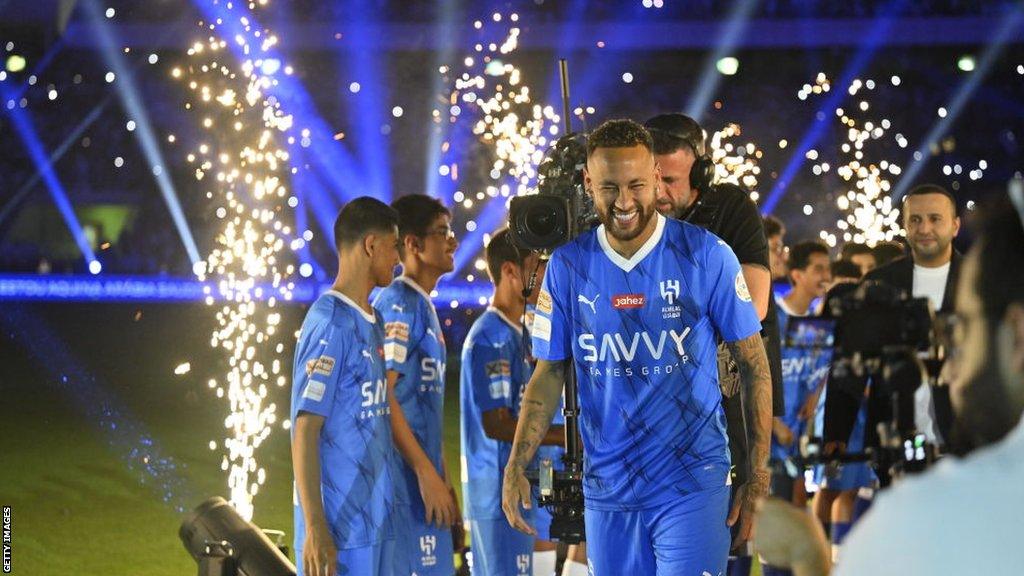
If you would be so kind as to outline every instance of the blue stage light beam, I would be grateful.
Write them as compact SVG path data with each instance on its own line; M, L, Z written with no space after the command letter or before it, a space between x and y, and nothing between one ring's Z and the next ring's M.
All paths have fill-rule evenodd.
M26 111L17 106L7 111L12 124L24 143L26 149L56 206L75 242L86 261L89 271L97 275L102 269L102 264L98 261L68 198L66 191L55 173L51 162ZM9 97L0 85L1 95L5 100Z
M428 128L429 132L426 151L426 162L424 176L424 193L438 199L447 204L451 202L455 183L450 178L444 179L444 186L438 171L442 157L442 144L449 137L451 124L445 120L448 116L442 115L442 121L438 123L431 121ZM437 37L454 38L458 33L456 27L457 0L444 0L439 5L439 14L434 26L434 32ZM451 42L436 52L432 73L436 72L430 94L438 98L446 88L443 76L438 70L443 65L452 65L455 60L455 50L456 42Z
M108 23L95 0L86 0L84 4L100 44L102 56L106 64L115 75L117 94L129 117L136 122L136 133L144 155L150 166L156 182L193 267L197 266L202 260L171 180L146 109L134 79L134 75L116 41Z
M1017 3L1014 9L1003 19L973 71L969 72L945 107L947 111L945 117L936 122L925 136L920 145L909 160L909 165L903 172L891 195L894 204L903 198L931 157L930 149L945 135L956 120L964 107L979 87L1011 38L1024 21L1024 3Z
M293 116L296 127L309 129L308 141L301 141L302 146L312 151L310 164L330 182L329 190L340 201L346 201L363 193L368 188L362 175L365 171L358 164L348 149L339 141L334 139L335 130L318 114L314 101L300 81L282 71L274 75L277 83L266 90L267 94L280 101L285 112ZM225 37L232 38L244 32L243 17L250 28L260 31L260 37L266 37L266 31L261 29L256 19L245 7L245 3L235 2L230 10L223 2L196 0L194 3L207 20L219 22ZM228 42L228 46L239 61L250 59L235 42ZM268 50L266 56L284 62L285 58L275 50Z
M385 124L390 126L392 120L389 105L386 119L382 109L388 99L386 87L381 81L382 67L377 35L372 31L376 22L371 18L376 9L366 0L359 0L354 8L355 18L346 35L347 40L343 45L345 67L341 71L349 71L350 75L340 74L345 90L351 85L358 85L359 89L349 95L348 118L353 130L353 137L359 158L366 169L368 187L362 192L385 202L391 202L391 180L388 139L383 132Z
M110 95L92 109L88 115L83 119L51 154L46 162L51 166L60 161L70 148L78 139L99 117L111 100ZM13 212L15 207L19 204L22 198L30 193L44 175L40 170L22 185L18 189L7 203L0 211L0 223L4 222Z
M455 268L453 272L457 274L475 257L481 253L483 248L483 238L485 234L490 234L507 224L508 216L507 206L508 198L499 195L494 198L488 199L487 203L475 218L476 228L459 239L460 243L455 255ZM512 181L507 183L514 188Z
M807 152L813 148L827 131L828 124L834 116L836 108L841 105L848 95L847 87L869 62L893 27L896 17L905 5L905 0L897 0L884 7L881 14L875 21L868 34L838 81L832 84L835 89L830 91L825 101L817 110L811 124L803 134L781 173L765 200L761 208L762 214L770 214L784 195L789 184L805 162Z
M705 61L702 73L696 84L697 89L691 96L687 104L685 113L699 122L714 96L723 76L717 71L717 63L724 57L731 56L739 44L740 40L750 21L751 16L759 4L759 0L735 0L727 20L723 25L717 44Z

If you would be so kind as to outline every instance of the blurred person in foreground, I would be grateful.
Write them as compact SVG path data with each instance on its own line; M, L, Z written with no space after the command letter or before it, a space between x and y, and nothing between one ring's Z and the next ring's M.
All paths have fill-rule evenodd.
M1019 548L1020 518L1024 517L1024 432L1020 417L1024 409L1024 186L1017 182L1009 195L992 206L977 241L965 259L956 306L958 319L954 337L958 354L953 365L952 396L956 429L973 440L978 448L964 458L947 458L923 475L906 478L882 495L850 536L836 573L853 575L1012 574L1020 571ZM808 514L777 502L767 502L758 516L757 549L773 564L792 567L796 576L814 576L829 573L828 553L823 535Z

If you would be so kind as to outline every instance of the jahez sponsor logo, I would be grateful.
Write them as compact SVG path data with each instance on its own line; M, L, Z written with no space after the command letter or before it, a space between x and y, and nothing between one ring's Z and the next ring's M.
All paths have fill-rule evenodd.
M623 309L640 308L644 306L646 301L645 295L641 294L623 294L613 296L612 301L614 309Z

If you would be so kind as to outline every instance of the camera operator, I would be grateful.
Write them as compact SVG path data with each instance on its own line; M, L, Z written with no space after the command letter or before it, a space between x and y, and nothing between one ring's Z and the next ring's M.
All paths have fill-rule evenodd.
M524 292L532 272L542 272L538 254L517 248L510 242L508 229L495 232L484 250L488 274L494 286L492 303L473 324L464 342L461 367L461 446L465 470L463 474L464 518L470 521L473 557L472 574L490 576L540 574L550 576L555 572L556 555L554 543L536 539L512 528L505 519L501 507L501 482L504 468L511 450L523 391L531 372L521 319L527 302ZM563 444L564 432L563 426L551 426L541 445L557 446ZM541 519L535 518L544 509L539 507L535 514L527 514L527 520L535 522L539 532L545 531ZM531 298L538 294L536 286L530 293Z
M922 475L908 478L882 494L850 536L836 572L853 575L1008 574L1020 572L1018 557L1020 518L1024 516L1024 426L1021 422L1024 403L1024 190L1017 182L1008 201L1004 198L992 206L978 239L964 261L956 306L958 321L953 340L957 349L951 393L955 415L955 427L981 448L963 459L949 458ZM775 565L792 566L797 576L828 574L827 552L821 533L807 513L771 501L759 512L757 545L759 552Z
M523 472L543 438L559 401L566 369L574 369L579 381L580 430L587 457L583 482L588 559L595 575L724 573L729 546L729 464L716 362L716 338L725 340L738 365L750 434L750 480L739 489L732 522L740 524L739 540L749 539L754 501L767 493L769 478L767 467L771 422L771 382L758 319L739 264L731 249L705 230L660 216L655 208L660 180L650 135L643 126L628 120L612 120L598 127L588 138L584 180L602 225L555 249L548 264L534 322L533 344L538 363L524 396L513 448L503 482L503 508L510 524L531 534L533 530L521 517L520 506L531 507L530 486Z
M734 252L741 265L743 275L762 326L762 335L769 361L773 391L773 416L784 416L781 356L777 312L771 289L772 275L764 225L756 205L741 187L726 183L713 184L715 167L707 150L703 129L694 119L680 113L667 113L650 118L645 124L653 139L655 158L661 171L660 192L657 199L657 209L661 214L705 228L723 240ZM735 364L730 357L725 346L719 346L719 367L734 474L734 486L743 486L748 476L746 435ZM749 572L749 553L737 538L734 548L737 556L742 558L740 572Z
M956 281L960 271L961 257L952 244L960 229L960 220L957 215L955 198L946 190L935 184L923 184L912 189L903 199L901 211L902 220L911 251L911 255L874 270L864 277L866 281L879 281L910 292L915 297L927 297L936 311L952 312L955 295ZM948 386L934 387L923 385L916 389L914 396L914 417L916 428L934 445L949 444L952 416ZM836 393L826 395L825 442L844 444L850 435L860 402L860 396L848 393ZM878 415L885 413L888 407L870 398L868 408L868 422L878 421ZM876 431L869 425L865 433L865 445L878 445ZM900 374L896 378L919 378L920 374Z

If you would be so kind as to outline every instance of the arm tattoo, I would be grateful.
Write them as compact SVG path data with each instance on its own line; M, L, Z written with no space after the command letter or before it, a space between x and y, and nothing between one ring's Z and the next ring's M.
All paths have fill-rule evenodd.
M563 390L565 361L541 362L527 386L522 403L511 455L507 467L508 469L523 470L545 438L545 434L549 428Z
M752 472L762 471L767 468L769 454L772 423L772 393L771 376L767 356L760 334L755 334L748 338L727 344L731 353L738 366L741 383L741 395L746 425L749 454L749 462ZM760 480L759 475L753 473L750 478Z

